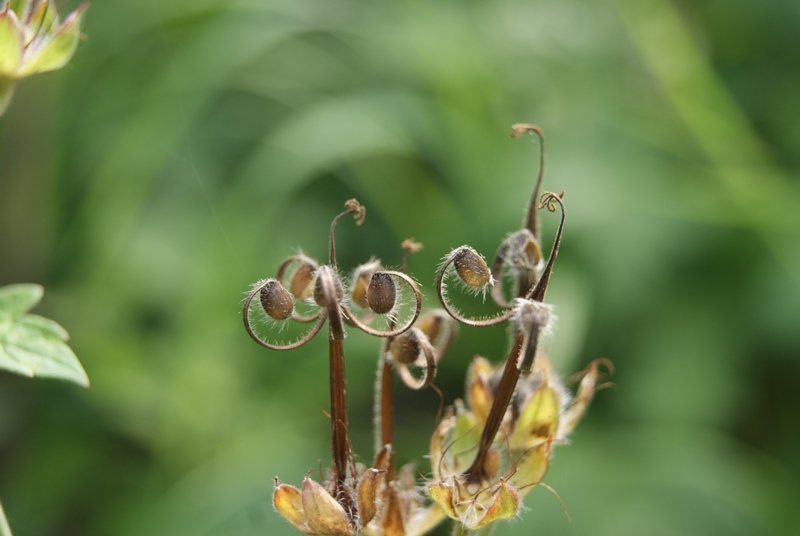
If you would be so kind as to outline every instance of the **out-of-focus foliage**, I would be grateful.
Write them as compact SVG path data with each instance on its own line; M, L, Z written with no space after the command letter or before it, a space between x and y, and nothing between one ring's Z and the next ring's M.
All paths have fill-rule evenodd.
M800 125L799 10L794 2L508 0L367 2L341 0L108 2L95 2L83 23L88 39L63 70L22 81L0 127L0 284L36 280L49 290L40 313L63 324L93 383L89 391L4 374L0 379L0 495L15 535L289 535L293 529L271 510L272 476L298 474L329 462L326 343L321 339L290 355L272 353L253 344L240 324L241 293L299 247L312 256L325 257L328 223L346 198L356 197L369 208L364 227L340 229L339 264L346 270L376 254L388 265L400 264L399 242L410 235L426 245L408 264L430 298L435 265L450 248L467 243L490 256L506 232L517 228L535 176L537 146L507 138L512 122L537 122L547 134L548 162L545 189L566 191L566 232L548 295L561 319L548 348L557 371L577 370L596 357L609 357L617 367L616 390L600 393L569 447L560 449L545 482L559 492L573 521L568 524L557 500L541 486L530 495L521 521L501 526L496 534L669 534L780 535L796 530L800 497L800 390L800 268ZM353 447L367 461L371 456L371 395L378 345L354 333L345 341ZM419 460L422 469L439 402L433 392L409 393L398 388L398 461ZM499 361L508 341L503 330L463 331L436 379L448 401L462 394L465 370L476 352ZM552 233L556 221L546 213L544 227Z
M9 371L29 377L41 377L63 379L88 388L89 382L85 372L74 354L67 344L68 334L59 324L51 320L27 312L41 300L44 290L41 286L30 284L17 284L0 287L0 368Z

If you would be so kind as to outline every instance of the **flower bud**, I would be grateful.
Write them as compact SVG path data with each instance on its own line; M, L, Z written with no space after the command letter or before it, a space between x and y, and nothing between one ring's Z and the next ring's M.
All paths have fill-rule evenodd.
M383 272L377 272L372 275L367 291L367 301L370 309L378 314L386 314L392 311L396 303L397 295L396 286L390 275Z
M472 248L464 246L455 255L453 262L456 271L461 280L470 287L479 289L484 287L492 282L491 273L484 259Z
M280 321L285 320L291 316L294 309L293 299L290 293L276 280L270 280L264 285L260 291L260 301L263 308L267 315L274 320Z

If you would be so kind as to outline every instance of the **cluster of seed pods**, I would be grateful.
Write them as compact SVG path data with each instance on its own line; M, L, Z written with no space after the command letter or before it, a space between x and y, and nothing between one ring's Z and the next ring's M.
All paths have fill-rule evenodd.
M347 285L337 269L334 235L337 220L354 213L357 226L364 222L365 208L352 199L330 225L329 262L323 265L304 255L289 256L278 268L275 277L258 282L245 299L243 318L247 331L259 344L273 350L291 350L309 342L327 322L329 338L331 418L333 463L329 475L321 485L307 475L301 489L277 482L272 504L293 526L305 534L399 536L423 536L448 516L464 531L481 531L497 521L518 516L523 497L542 482L549 466L553 446L563 443L581 418L598 387L604 359L589 364L574 396L567 390L538 346L542 336L550 331L554 318L551 306L543 301L562 236L565 217L563 194L539 193L544 171L544 138L536 125L514 125L512 137L533 133L540 141L540 165L531 201L522 229L509 235L501 244L490 266L472 246L460 246L446 256L436 275L436 289L442 307L421 315L421 296L416 284L405 272L406 256L399 271L387 270L375 259L356 268ZM445 413L430 439L431 477L420 489L410 467L395 469L392 375L396 370L407 387L417 390L433 385L437 364L452 345L458 324L479 328L509 323L513 341L505 362L494 368L487 359L476 356L468 372L465 401L457 400ZM371 469L355 463L348 436L343 343L346 325L383 339L375 397L376 453ZM448 284L454 280L467 295L488 295L500 310L486 317L469 317L451 302ZM550 256L543 261L538 210L562 211ZM308 327L287 343L280 340L283 326L290 321ZM410 240L403 243L405 254L414 252L422 246Z

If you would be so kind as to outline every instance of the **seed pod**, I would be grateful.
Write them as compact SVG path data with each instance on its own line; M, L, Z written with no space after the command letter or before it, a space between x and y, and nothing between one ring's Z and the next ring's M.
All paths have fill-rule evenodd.
M305 300L310 296L313 288L311 284L314 280L315 274L315 266L309 263L303 263L297 268L292 276L290 283L290 292L297 300Z
M436 310L435 312L424 314L414 325L421 330L432 344L435 344L444 327L444 323L450 317L445 317L443 312L440 310Z
M376 271L381 269L380 261L372 261L361 265L355 269L353 277L351 296L351 300L360 308L365 309L369 307L367 296L367 290L372 276Z
M285 320L290 317L294 309L293 300L291 295L277 280L269 280L260 291L260 301L263 308L267 315L271 318L278 321Z
M535 269L541 266L542 260L542 253L538 241L528 229L524 229L513 234L506 239L509 248L506 260L519 269Z
M389 351L396 362L404 364L409 364L414 362L417 358L420 352L420 334L416 328L413 328L397 337L392 341L389 347Z
M327 279L332 281L335 289L335 298L337 302L341 301L344 296L344 290L341 281L334 271L328 267L323 265L319 269L317 273L314 285L313 296L314 301L321 307L327 307L327 305L323 288L323 281ZM322 276L323 269L328 276Z
M397 292L395 283L389 275L383 272L377 272L372 275L367 291L367 301L370 309L378 314L385 314L390 312L394 308L397 297Z
M485 261L474 249L464 246L455 255L453 262L456 271L461 280L470 287L479 289L491 283L492 280L491 273Z

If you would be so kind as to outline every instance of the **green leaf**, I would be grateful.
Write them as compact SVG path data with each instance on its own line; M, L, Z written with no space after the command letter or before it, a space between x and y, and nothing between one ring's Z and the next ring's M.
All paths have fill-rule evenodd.
M2 287L0 287L0 314L4 313L13 318L27 312L40 302L45 290L41 285L33 284L15 284Z
M44 290L40 285L22 284L0 288L0 368L29 377L44 377L61 379L73 382L88 389L89 380L76 356L66 343L68 335L65 329L55 322L37 315L23 314L40 301Z

